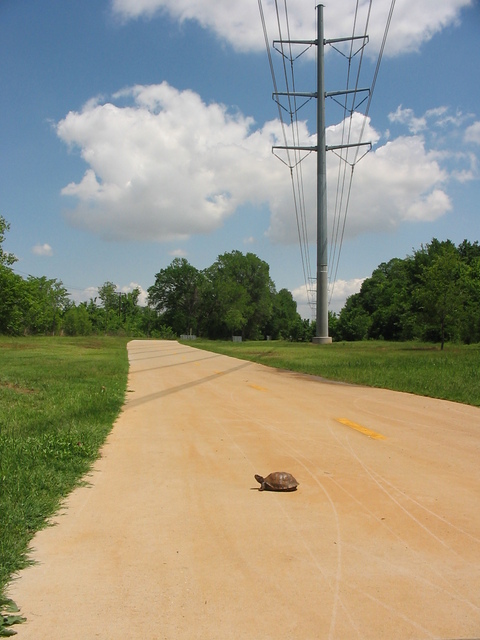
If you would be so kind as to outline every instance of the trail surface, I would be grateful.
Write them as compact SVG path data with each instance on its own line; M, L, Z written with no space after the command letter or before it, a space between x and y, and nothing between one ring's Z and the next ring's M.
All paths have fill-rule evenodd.
M166 341L128 343L130 367L127 401L90 476L91 487L74 490L56 520L58 524L39 533L33 541L35 564L11 584L10 594L29 621L17 627L19 640L121 640L191 640L438 639L480 638L480 410L468 406L382 390L329 383L311 377L280 371ZM299 491L288 493L259 492L254 473L265 475L272 471L290 471L300 482Z

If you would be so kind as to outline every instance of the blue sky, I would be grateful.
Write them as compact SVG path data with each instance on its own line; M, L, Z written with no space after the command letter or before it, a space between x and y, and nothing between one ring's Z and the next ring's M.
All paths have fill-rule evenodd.
M234 3L222 0L49 0L4 0L0 1L0 212L11 225L4 247L19 258L14 267L22 274L61 279L76 302L95 296L97 287L110 280L124 291L152 286L157 272L179 255L201 270L213 263L219 254L236 249L253 252L268 263L275 286L291 290L303 316L310 317L289 168L274 156L270 148L293 130L288 113L282 109L286 123L283 131L276 103L272 99L273 86L257 0ZM329 227L337 242L330 245L331 308L336 311L381 262L408 255L434 237L455 242L480 240L479 204L480 200L480 6L478 0L397 0L367 118L364 103L350 116L330 98L326 104L327 144L340 143L342 130L373 143L372 151L355 165L347 212L341 208L347 197L337 189L338 176L351 175L350 165L328 153ZM391 2L372 0L366 49L351 60L351 78L361 62L360 87L371 86ZM316 3L304 0L278 3L281 31L286 38L286 7L291 39L315 39ZM307 274L315 272L315 153L301 161L308 249ZM325 38L352 36L356 0L324 2ZM349 59L327 47L325 62L326 91L345 89ZM315 91L315 58L311 49L294 62L296 91ZM315 106L312 100L297 112L300 141L312 145L316 142ZM262 0L269 43L280 37L274 1ZM286 90L280 53L272 53L279 91ZM368 4L364 0L356 17L356 34L364 33Z

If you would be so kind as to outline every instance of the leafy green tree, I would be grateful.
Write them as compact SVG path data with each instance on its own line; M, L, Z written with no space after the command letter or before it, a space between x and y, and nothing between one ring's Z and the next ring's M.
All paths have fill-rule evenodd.
M340 313L338 318L337 329L338 335L340 340L353 341L357 341L366 339L371 325L371 316L365 309L362 303L362 291L348 297L345 304Z
M9 223L0 214L0 333L17 335L23 332L23 314L20 304L23 294L23 279L10 268L17 260L14 255L5 251L3 245L5 239L6 233L10 228Z
M148 297L149 305L156 310L161 319L162 324L169 325L177 335L191 333L197 333L201 283L203 278L202 274L184 258L175 258L169 266L156 274L154 285L148 288Z
M17 258L12 254L5 251L2 246L5 240L5 236L6 232L10 230L10 224L6 221L4 217L0 215L0 266L10 266L16 262Z
M68 292L64 287L62 282L55 279L48 279L44 276L38 277L29 276L25 282L24 291L22 301L25 329L26 332L34 334L54 334L58 332L60 327L62 314L68 303Z
M65 334L71 336L87 336L92 334L93 328L87 308L87 303L80 303L77 307L73 302L65 311L62 324Z
M462 261L458 252L452 244L445 244L434 256L430 264L424 267L421 278L420 286L416 289L416 298L422 310L425 320L427 337L432 338L439 337L442 350L447 336L454 337L464 307L466 287L466 266Z
M246 339L257 339L261 337L271 315L273 304L272 300L275 288L270 278L268 264L252 253L243 254L238 250L219 256L214 264L204 272L205 278L202 289L202 331L212 338L226 338L234 334L240 334Z
M460 337L463 342L468 344L473 343L480 343L480 257L472 259L465 267L467 273L464 282L464 290L465 294L463 310L461 316L461 324Z
M24 330L22 302L25 287L23 279L12 271L9 267L0 264L0 334L20 335Z
M99 287L98 291L98 295L104 308L107 313L113 311L120 315L121 309L121 295L117 290L117 285L107 280L104 284Z
M409 339L413 337L414 331L411 321L411 286L407 261L395 258L386 263L382 263L374 271L371 277L366 279L362 284L361 291L361 297L363 310L370 315L370 322L368 330L368 338L375 339L398 340Z
M122 333L124 329L123 325L122 308L122 294L117 291L117 285L111 281L107 281L99 287L98 296L102 304L104 314L99 314L98 318L102 317L103 323L103 327L100 328L107 334L115 334Z
M274 339L287 339L292 337L293 333L301 333L298 329L299 324L302 325L302 321L300 316L297 311L297 304L293 298L291 292L284 288L277 293L273 293L272 304L272 309L270 317L265 327L265 334L270 336Z

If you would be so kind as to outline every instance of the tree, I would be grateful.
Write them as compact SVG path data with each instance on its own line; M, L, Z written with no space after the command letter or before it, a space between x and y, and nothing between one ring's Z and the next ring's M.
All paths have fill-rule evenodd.
M205 278L202 289L202 329L210 338L226 338L237 332L245 339L256 339L261 336L271 315L273 304L272 300L275 288L270 278L268 264L252 253L243 254L238 250L219 256L214 264L204 272Z
M464 306L461 316L461 340L467 344L474 343L480 343L480 257L472 259L470 263L466 265L465 290Z
M33 334L54 334L58 331L62 314L68 303L68 292L64 287L62 282L55 279L48 279L44 276L38 277L29 276L24 283L24 290L22 299L23 317L26 331Z
M23 313L21 304L24 294L24 282L21 276L17 275L7 266L0 264L0 334L5 334L18 335L22 333L24 325L23 320Z
M366 339L371 325L371 317L362 304L362 293L360 292L348 297L344 306L340 312L337 324L337 331L340 340L353 341L357 341Z
M112 282L107 281L99 287L98 291L98 295L102 303L103 307L107 313L110 311L120 312L120 303L119 294L117 291L117 285Z
M148 304L154 308L161 317L163 323L170 326L177 335L186 334L190 332L197 333L201 283L203 278L202 274L184 258L175 258L169 266L156 274L154 285L148 288Z
M12 254L4 251L3 246L2 246L5 240L5 236L6 232L10 230L10 224L6 221L4 217L0 215L0 266L10 266L16 262L17 262L17 258Z
M270 335L274 339L287 339L293 336L294 333L299 335L299 327L302 323L301 318L297 311L297 304L293 298L291 292L284 288L274 294L272 300L272 311L269 319L266 325L265 330L266 335Z
M368 338L374 339L397 340L410 339L413 335L414 330L411 324L411 285L408 270L408 261L395 258L386 263L382 263L373 271L372 276L364 281L361 288L361 301L363 310L370 316L370 322L368 330Z
M91 335L93 328L86 303L82 303L77 306L73 303L65 312L63 319L63 328L66 334L70 336L84 336Z
M20 303L23 293L23 279L18 275L14 273L10 267L17 260L13 254L4 251L3 246L5 239L6 232L11 228L9 224L0 214L0 333L7 334L17 335L21 333L23 329L22 314Z
M416 291L416 298L421 307L426 324L428 337L432 338L438 335L441 342L441 349L443 350L447 333L452 337L458 325L465 302L466 266L462 261L458 252L452 244L445 244L434 256L431 263L423 268L420 285Z

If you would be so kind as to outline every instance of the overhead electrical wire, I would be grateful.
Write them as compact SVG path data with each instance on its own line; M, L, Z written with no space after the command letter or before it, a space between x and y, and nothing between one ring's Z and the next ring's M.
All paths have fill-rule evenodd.
M301 165L301 158L297 150L286 149L287 162L285 162L289 169L293 196L293 200L304 280L308 298L310 297L309 290L309 283L312 279L308 254L309 241L308 236L308 227L306 221L306 212L303 177L303 171ZM288 95L288 109L282 106L279 100L276 100L285 148L289 146L289 142L287 134L287 126L284 120L283 111L288 112L290 117L289 129L293 138L293 146L298 146L299 138L298 107L295 96ZM277 26L281 48L283 74L288 94L290 94L290 86L295 92L295 80L292 51L290 44L288 55L283 46L281 13L276 0L275 7ZM278 95L278 86L269 41L262 1L258 0L258 4L271 76L275 95ZM286 29L289 40L290 28L286 0L284 2ZM288 59L290 63L290 69L287 65Z
M292 50L287 0L283 0L284 15L287 37L285 42L289 42L288 52L284 49L284 40L282 34L282 19L278 1L275 0L275 11L286 90L288 109L277 100L278 113L285 147L288 147L287 126L283 117L283 111L288 112L290 119L289 128L293 142L286 151L287 161L281 161L289 167L291 179L298 237L305 285L309 302L312 307L309 284L312 280L309 256L309 243L302 164L303 158L296 147L300 146L298 111L303 105L298 106L295 91L295 79L294 62L304 51L294 58ZM332 259L334 277L330 279L330 302L332 297L337 276L349 208L355 167L365 154L359 157L358 145L350 163L348 147L345 155L340 154L337 175L334 214L329 252ZM359 91L359 83L373 1L370 0L363 30L363 44L358 51L354 51L354 40L351 41L350 50L347 56L336 47L333 47L348 59L346 89L351 92L344 95L343 111L341 145L352 145L353 121ZM359 137L353 144L358 144L362 142L367 120L391 22L396 0L391 0L391 3L366 107ZM259 9L267 54L275 95L278 95L278 86L268 36L262 0L258 0ZM352 69L352 60L360 51L360 56L355 79L353 92L350 88ZM356 0L355 11L352 30L352 38L356 37L360 0Z
M334 266L334 276L330 278L330 302L333 297L344 236L347 215L349 207L354 168L356 159L353 164L348 163L348 149L345 158L339 157L336 199L335 204L333 229L330 246L331 261ZM345 94L342 139L342 144L351 144L353 118L359 85L360 76L372 5L372 0L370 0L363 34L363 45L360 51L360 59L357 70L355 82L355 88L353 94ZM354 39L356 35L359 4L359 0L357 0L355 10L350 47L348 58L348 66L346 82L346 89L350 90L350 79L352 59L358 51L354 53ZM348 128L348 133L345 140L345 133L348 111L350 114ZM347 187L347 168L350 164L351 169ZM351 108L348 107L349 95L351 95ZM363 128L358 142L362 142Z
M373 79L371 85L358 142L362 141L375 88L382 59L390 27L396 0L391 0L391 3L385 27L381 45L375 68ZM343 243L347 217L350 201L354 170L357 163L361 158L358 157L359 150L357 146L351 166L350 178L347 191L346 203L343 215L342 229L338 246L336 244L336 264L334 270L334 275L331 281L330 294L330 302L333 295ZM364 37L367 35L371 12L372 4L372 0L370 1L367 17L365 24ZM358 85L364 52L362 49L357 75L356 89L358 89ZM356 90L352 100L352 109L350 119L353 119L354 102L356 99ZM345 171L347 164L345 161Z

